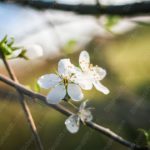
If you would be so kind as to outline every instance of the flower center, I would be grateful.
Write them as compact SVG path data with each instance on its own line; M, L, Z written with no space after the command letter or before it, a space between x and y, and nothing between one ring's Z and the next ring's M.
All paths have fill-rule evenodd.
M93 64L90 64L89 66L89 70L90 68L92 71L93 67Z
M64 79L63 77L63 82L65 86L67 86L69 81L68 82L68 78L66 76Z

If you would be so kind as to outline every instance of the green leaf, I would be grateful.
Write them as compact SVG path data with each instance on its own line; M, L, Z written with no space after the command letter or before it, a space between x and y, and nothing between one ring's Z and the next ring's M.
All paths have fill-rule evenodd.
M21 49L21 47L13 46L14 42L14 38L10 38L10 40L8 43L8 39L7 34L0 42L0 50L6 58L10 59L18 57L23 58L27 60L29 59L26 55L26 49L22 49L20 54L14 57L11 56L13 56L13 52L17 50Z
M5 37L0 41L0 44L8 42L7 41L7 35L3 36Z
M30 60L29 59L26 55L26 49L22 49L22 51L19 55L18 57L23 58L26 60Z
M36 82L34 85L34 91L38 93L39 93L41 89L38 83Z
M12 47L10 48L14 51L22 48L20 47Z
M3 42L2 44L1 42L0 49L4 54L4 55L8 55L12 53L13 52L11 48L7 46L7 44Z

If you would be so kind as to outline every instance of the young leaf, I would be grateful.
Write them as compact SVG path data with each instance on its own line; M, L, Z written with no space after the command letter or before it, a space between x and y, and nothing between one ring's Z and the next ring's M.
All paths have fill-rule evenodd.
M8 46L7 45L7 44L3 42L3 43L0 44L0 50L5 54L3 55L8 55L12 53L12 49Z
M7 35L5 35L5 36L0 42L0 44L8 42L7 41Z
M26 49L22 49L22 51L18 56L18 57L23 58L26 60L30 60L29 59L26 55Z
M34 91L38 93L39 93L41 89L38 83L36 82L34 85Z
M23 58L27 60L28 60L28 57L26 55L26 49L23 49L20 47L13 46L14 42L14 38L11 38L9 42L8 39L8 38L6 35L0 42L0 50L6 58L11 59L16 58L18 57Z

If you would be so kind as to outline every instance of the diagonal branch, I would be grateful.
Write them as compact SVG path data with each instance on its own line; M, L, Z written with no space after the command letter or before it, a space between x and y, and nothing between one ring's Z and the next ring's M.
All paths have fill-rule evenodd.
M19 98L21 105L26 117L32 132L34 136L37 147L40 150L44 150L44 149L39 136L37 130L35 123L29 108L24 98L24 96L20 90L19 89L15 89L18 91L19 97ZM14 72L9 64L6 59L4 55L2 55L4 54L0 52L1 57L8 73L11 79L15 81L17 83L19 83L17 78Z
M22 85L11 80L4 76L0 74L0 81L1 81L12 87L13 87L18 90L25 94L26 95L30 97L39 99L41 101L47 105L53 108L63 114L67 116L69 116L73 114L72 112L65 108L61 105L60 104L56 105L48 104L46 100L46 97L40 94L34 92L26 88ZM147 147L142 147L126 140L109 129L99 125L93 122L86 122L86 125L91 128L101 133L115 141L133 150L149 150L149 148Z
M104 6L96 3L95 5L85 4L78 4L74 5L72 4L68 4L60 3L52 1L42 1L36 0L38 1L24 1L24 4L37 8L44 9L54 9L58 10L71 11L80 14L97 15L105 14L110 15L117 15L126 16L139 15L150 14L150 1L137 2L135 3L120 5L112 5ZM22 1L18 1L18 3L22 3Z

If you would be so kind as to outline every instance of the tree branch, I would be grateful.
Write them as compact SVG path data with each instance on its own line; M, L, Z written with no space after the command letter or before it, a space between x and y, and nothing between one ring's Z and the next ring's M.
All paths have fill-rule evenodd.
M37 130L35 123L29 108L24 98L24 96L20 90L18 89L16 89L19 95L19 99L23 110L25 114L27 120L31 129L32 133L34 136L35 141L36 143L37 149L42 150L44 150L43 146L38 133ZM0 55L2 59L8 73L11 79L15 81L16 83L20 83L19 82L13 70L7 61L5 57L1 51L0 54Z
M46 100L46 97L40 94L34 92L26 88L20 84L19 83L15 83L15 82L0 74L0 81L1 81L7 84L8 85L9 85L20 91L26 95L30 97L39 99L40 100L46 104L47 105L53 108L63 114L67 116L69 116L73 114L72 112L62 106L63 105L57 104L59 105L48 104ZM149 148L147 147L142 147L126 140L121 137L109 129L99 125L93 122L86 122L86 125L91 128L101 133L115 141L133 150L149 150Z
M132 4L116 5L111 5L105 6L98 4L100 5L94 4L96 5L85 4L81 5L83 4L74 5L70 4L66 4L54 2L30 1L25 1L24 4L37 8L42 9L53 9L67 11L71 11L79 14L94 15L102 15L100 14L115 15L127 16L138 15L146 15L150 14L150 3L149 1L133 3ZM19 1L19 3L22 3L22 1Z

